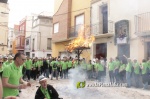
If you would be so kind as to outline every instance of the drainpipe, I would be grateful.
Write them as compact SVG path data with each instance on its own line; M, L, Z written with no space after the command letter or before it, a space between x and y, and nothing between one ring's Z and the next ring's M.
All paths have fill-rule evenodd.
M41 48L41 32L39 32L40 34L40 38L39 47L39 51Z

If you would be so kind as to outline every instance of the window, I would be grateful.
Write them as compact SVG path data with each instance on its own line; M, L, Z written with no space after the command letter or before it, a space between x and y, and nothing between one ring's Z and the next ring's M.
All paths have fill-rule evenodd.
M103 6L102 7L102 16L103 20L102 18L103 24L103 31L104 35L106 33L108 33L108 9L107 5Z
M35 56L34 52L33 54L32 52L32 58L36 57Z
M41 23L48 24L50 20L48 19L44 19L40 21L43 22Z
M47 57L51 57L51 54L47 54Z
M26 39L26 45L29 45L29 39Z
M77 34L79 30L82 25L84 25L84 14L78 16L76 16L75 21L75 32L77 32Z
M39 20L37 18L35 21L34 19L33 26L33 27L39 24Z
M54 33L58 33L59 31L59 23L55 23L54 26Z
M51 38L47 38L47 50L51 50Z

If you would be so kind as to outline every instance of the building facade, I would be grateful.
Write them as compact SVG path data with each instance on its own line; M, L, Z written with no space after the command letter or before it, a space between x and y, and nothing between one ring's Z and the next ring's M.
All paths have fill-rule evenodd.
M71 57L70 56L74 58L77 55L73 52L74 53L70 53L66 50L66 46L69 45L70 42L78 36L78 31L82 25L90 25L90 0L86 0L86 2L83 0L61 0L61 2L60 4L60 0L55 0L55 13L53 17L53 32L52 36L53 44L52 49L54 49L52 53L52 56L55 57L60 56L61 58L65 56L67 57ZM82 54L83 55L82 57L86 58L90 57L89 52L89 50L88 49L84 55L84 50Z
M114 36L114 31L113 26L114 24L112 20L109 20L109 0L92 0L91 3L91 32L94 34L95 38L95 42L93 44L91 50L92 48L91 53L92 53L91 56L92 59L95 58L101 59L99 58L102 57L105 59L107 59L108 55L109 55L109 51L112 51L111 46L110 44L114 42L112 40Z
M9 28L8 37L8 54L12 55L10 54L12 54L12 49L13 41L14 33L14 29L13 28Z
M16 50L19 52L24 53L25 40L26 26L26 18L25 18L21 20L19 26L19 31L15 33L16 37Z
M14 25L14 31L13 29L14 34L13 37L12 50L12 54L16 55L15 54L19 51L16 50L16 44L17 40L16 35L19 31L19 25Z
M8 26L8 22L9 10L7 2L3 2L5 1L2 2L4 3L0 2L0 53L1 55L5 55L8 54L7 44L8 42L8 29L9 31Z
M26 38L26 47L27 47L32 51L30 52L29 53L30 57L47 57L51 56L52 52L52 46L51 48L52 44L52 17L48 16L39 15L34 17L33 16L32 32L30 37Z
M92 45L90 50L87 50L85 54L84 50L81 56L87 59L88 59L89 56L91 59L96 58L104 57L107 61L111 57L113 58L118 57L122 60L125 61L124 55L133 59L134 58L138 59L141 63L142 59L146 59L150 57L150 53L149 48L150 50L149 26L150 23L149 18L149 5L150 1L132 0L89 0L85 2L83 0L77 1L79 0L56 0L57 3L55 8L55 12L53 20L53 47L51 48L55 49L52 54L54 57L61 56L71 56L71 54L66 51L65 46L69 44L72 39L76 38L78 34L78 30L82 24L87 25L85 26L90 26L91 33L95 36L95 40Z
M149 25L150 23L149 18L149 14L150 10L149 9L149 5L150 1L146 0L147 1L135 0L92 0L91 5L92 6L91 11L91 19L92 25L98 23L100 23L97 28L93 26L93 33L100 33L99 36L101 36L99 39L96 35L96 40L93 45L92 50L93 48L92 54L92 58L96 56L98 58L101 56L106 58L108 61L111 56L113 58L118 57L122 60L124 61L126 59L122 56L125 55L131 58L131 59L135 58L139 60L141 63L142 59L147 59L150 55L149 48L150 50L150 46L149 29L150 31ZM107 32L104 32L107 26ZM104 53L107 54L103 56ZM104 46L105 44L106 48ZM107 22L106 20L107 17Z

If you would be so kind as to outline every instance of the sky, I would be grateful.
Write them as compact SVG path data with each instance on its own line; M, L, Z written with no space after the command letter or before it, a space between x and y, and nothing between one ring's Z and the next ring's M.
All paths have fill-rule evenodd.
M14 24L19 24L19 20L20 21L27 16L31 16L31 14L37 15L44 11L45 12L50 13L52 16L54 12L54 0L8 0L10 12L9 10L9 27L13 28Z

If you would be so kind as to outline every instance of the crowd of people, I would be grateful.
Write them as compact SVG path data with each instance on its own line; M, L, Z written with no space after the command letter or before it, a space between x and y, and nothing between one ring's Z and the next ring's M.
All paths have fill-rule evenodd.
M17 99L18 96L19 98L19 92L21 89L25 89L32 86L29 80L30 80L30 76L31 77L34 75L30 75L31 70L35 68L37 68L33 64L31 60L28 58L26 59L25 55L21 53L17 53L13 58L12 56L6 57L0 57L0 90L0 99ZM51 85L47 84L47 78L41 75L39 77L39 82L40 86L35 95L35 99L62 99L57 96L59 96L57 92ZM28 81L26 81L22 78L27 75ZM1 82L2 79L2 84ZM38 69L37 71L39 71ZM44 64L44 61L43 62Z
M96 58L92 60L88 60L88 61L84 58L83 58L79 60L75 57L76 58L68 57L64 57L61 59L60 57L54 58L55 57L43 58L37 58L39 57L32 58L26 57L24 54L18 53L13 57L11 56L5 57L1 57L0 60L0 75L2 79L3 95L2 95L4 98L8 96L19 96L19 91L20 89L24 89L31 85L30 83L30 79L36 80L39 78L40 85L44 87L40 87L37 91L35 96L36 98L34 99L49 99L49 97L53 97L53 95L59 99L58 96L59 96L57 92L52 86L47 84L47 79L53 80L53 78L56 78L56 80L61 79L69 79L68 74L70 69L72 69L80 67L83 70L80 72L83 72L87 74L87 79L91 80L95 79L96 81L103 82L105 81L107 70L108 70L110 81L112 83L127 83L127 88L129 88L134 85L130 82L134 81L135 83L135 87L139 88L140 86L140 77L142 78L142 82L143 86L144 89L148 89L148 84L150 81L150 60L147 60L147 62L144 58L141 64L135 59L132 60L124 55L124 59L125 58L127 62L125 62L117 57L115 59L111 58L106 62L106 60L102 57L100 57L100 59ZM53 92L54 94L51 93L47 91L47 88L50 88ZM38 98L36 97L41 97L39 96L44 97L46 98Z

